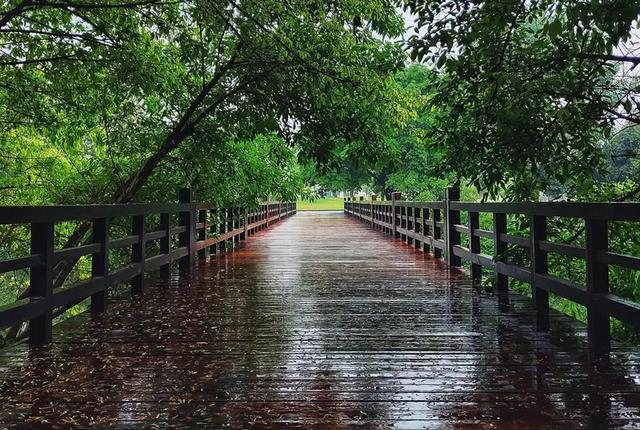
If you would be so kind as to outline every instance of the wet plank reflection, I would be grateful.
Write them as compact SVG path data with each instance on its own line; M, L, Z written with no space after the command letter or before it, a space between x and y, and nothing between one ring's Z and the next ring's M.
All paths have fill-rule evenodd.
M441 261L388 239L340 213L301 213L248 240L238 251L200 264L193 276L148 288L143 300L117 302L99 317L83 315L56 326L53 343L34 351L22 346L0 352L0 427L17 428L262 428L472 429L640 428L640 355L633 348L617 345L608 363L588 363L583 326L554 314L551 333L536 332L534 315L526 299L513 296L508 309L499 309L495 296L479 294L464 273L446 271Z

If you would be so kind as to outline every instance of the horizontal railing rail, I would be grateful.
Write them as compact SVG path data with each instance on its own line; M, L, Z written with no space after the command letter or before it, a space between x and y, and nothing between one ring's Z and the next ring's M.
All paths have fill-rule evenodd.
M537 325L540 330L549 330L549 294L551 293L586 307L588 344L591 351L598 355L610 350L610 317L640 327L640 304L616 295L610 291L609 266L640 270L640 258L609 251L609 231L611 222L640 222L640 203L571 203L567 202L485 203L459 202L457 189L449 188L442 202L417 202L403 201L398 193L394 193L392 201L357 201L353 198L345 199L344 212L369 224L374 228L419 247L439 258L444 257L450 267L461 267L463 260L470 263L470 274L475 280L483 277L483 268L492 271L497 296L502 300L508 300L508 279L512 278L531 285L532 300L537 314ZM568 218L577 220L584 224L584 246L548 241L548 222L549 218ZM582 285L550 275L548 253L584 260L586 267L586 283ZM529 218L529 235L512 235L507 232L508 215L522 215ZM523 249L531 264L526 267L505 257L509 244ZM480 229L480 217L482 213L492 215L493 230ZM493 241L493 256L481 252L481 238ZM462 225L460 213L466 213L468 222Z
M0 261L0 274L29 269L29 283L25 296L8 305L0 307L0 328L13 327L28 321L28 338L33 345L51 341L53 319L57 310L71 306L89 297L91 312L101 312L106 309L108 287L130 282L132 295L143 294L144 276L147 272L160 271L160 278L169 278L172 263L177 262L182 273L191 269L196 259L227 251L252 234L295 213L296 203L264 203L251 210L238 207L216 207L210 204L192 202L190 190L181 190L178 204L168 203L105 205L44 206L0 207L0 225L28 225L30 229L30 255ZM73 267L81 257L91 257L91 277L70 286L54 288L54 268L61 262ZM55 224L68 221L86 223L90 231L88 240L77 246L55 250ZM110 224L113 219L125 217L130 221L131 229L129 236L110 238ZM115 269L110 268L109 251L128 247L132 255L127 263ZM157 242L157 255L147 256L150 242ZM152 216L156 221L150 226Z

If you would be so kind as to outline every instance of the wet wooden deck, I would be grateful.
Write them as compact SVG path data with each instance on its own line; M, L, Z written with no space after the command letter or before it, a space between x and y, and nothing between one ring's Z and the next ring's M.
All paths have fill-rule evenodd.
M505 429L640 428L640 354L618 344L609 363L588 364L581 325L554 314L551 334L536 333L533 314L527 300L513 296L508 310L500 309L494 296L478 294L464 274L445 271L442 263L400 243L392 241L340 213L301 213L248 240L237 252L200 264L192 279L182 279L147 289L143 300L115 302L101 317L82 315L54 327L54 343L33 351L22 345L0 352L0 427L17 428L280 428L331 429L354 428Z

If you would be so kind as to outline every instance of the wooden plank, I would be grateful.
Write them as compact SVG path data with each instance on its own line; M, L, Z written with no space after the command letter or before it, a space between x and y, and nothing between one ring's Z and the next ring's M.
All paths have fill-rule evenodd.
M498 262L506 262L507 243L502 240L503 235L507 236L507 214L495 213L493 215L493 230L494 254L496 257L496 263L494 267L494 276L496 280L495 287L498 298L504 305L508 300L508 277L498 270Z
M144 263L145 271L152 271L160 269L160 267L169 263L170 261L170 255L161 254L146 259Z
M640 221L640 203L618 202L594 203L554 202L497 203L483 203L455 202L450 207L455 210L515 214L533 215L550 217L587 218L598 220L621 221Z
M14 303L0 307L0 327L9 327L35 318L41 315L47 311L46 301L42 300L30 300L29 298L25 298L14 302Z
M131 263L129 264L114 270L110 271L107 283L110 285L115 285L122 284L128 282L133 278L141 274L142 272L142 267L140 263Z
M536 283L536 287L555 294L575 302L582 305L588 305L590 300L589 295L585 289L569 281L549 275L542 275L536 274L534 277L534 282Z
M547 238L547 218L543 216L532 216L530 226L530 238L531 242L530 247L530 258L532 266L533 282L531 282L533 303L536 310L537 328L542 331L549 330L549 291L543 288L540 288L536 282L536 275L540 275L544 276L548 275L548 255L544 245L548 245Z
M584 248L579 247L571 245L565 244L555 243L544 240L539 243L540 249L546 252L551 252L567 256L585 259L586 257L586 252Z
M504 233L500 233L500 241L504 243L511 244L526 248L529 248L531 244L530 242L530 238L512 235Z
M469 228L463 225L458 224L454 224L453 227L455 231L460 233L469 234Z
M479 228L475 230L474 231L474 236L476 237L488 239L494 240L494 235L493 231L484 230Z
M474 428L479 427L549 430L561 428L636 428L640 423L638 353L631 345L615 344L608 362L589 363L583 340L584 326L551 310L552 331L540 333L535 330L535 314L530 300L514 294L506 311L489 294L479 294L469 278L458 271L446 272L443 262L388 240L352 218L334 214L303 214L246 243L235 256L214 259L186 277L148 286L144 300L113 302L110 312L97 318L82 316L65 321L54 328L54 342L50 347L30 349L19 344L1 353L0 420L7 428L75 427L86 428L264 428L326 428L328 419L334 428ZM74 290L74 299L84 296L95 284ZM42 303L20 303L42 313ZM623 313L629 310L618 302L603 309L619 306ZM608 297L594 294L592 299L607 302Z
M176 226L178 227L173 227L171 230L171 235L181 234L187 232L188 230L188 226Z
M116 249L130 246L139 241L139 236L135 235L131 235L122 238L110 240L109 244L109 248L112 249Z
M30 277L29 294L32 301L41 301L45 303L49 302L53 293L54 235L54 224L51 222L41 222L31 224L31 255L39 254L43 256L43 263L30 269ZM31 344L36 345L42 344L50 341L52 334L52 315L51 311L46 311L41 314L30 319L29 322L29 340Z
M188 251L188 247L184 246L183 247L179 247L171 251L171 261L175 261L188 255L189 249Z
M512 263L505 262L496 262L495 268L498 273L518 280L527 283L531 283L531 271L528 269L517 265Z
M639 413L629 406L637 391L632 364L627 373L614 373L611 366L592 377L573 333L561 338L562 329L541 336L531 329L531 311L526 300L513 300L520 313L499 311L491 297L475 294L468 278L443 272L441 263L399 246L381 246L380 235L368 234L364 226L341 218L305 219L306 215L248 244L235 259L217 259L188 281L190 288L164 288L143 304L120 302L101 332L87 319L61 325L53 354L11 354L10 365L19 370L28 362L48 366L34 382L17 373L5 373L2 400L11 407L0 418L7 426L27 426L39 422L58 424L60 417L88 428L83 418L97 426L109 427L109 423L141 428L171 425L242 428L247 422L269 422L283 427L320 428L333 415L335 427L472 427L493 417L490 426L514 425L521 429L581 425L605 416L628 424ZM554 322L563 327L568 320L554 314ZM37 408L38 402L55 403L55 408ZM595 393L609 402L589 402ZM335 270L336 266L352 268L356 263L359 271ZM293 239L299 245L293 255L289 245ZM95 372L95 357L100 356L100 372ZM318 224L330 226L327 230L313 231ZM327 401L326 387L331 387L333 397ZM361 260L354 262L354 248ZM121 418L128 407L127 421Z
M102 251L103 245L98 243L90 243L92 244L83 245L71 248L65 248L60 250L54 251L54 265L62 261L73 261L83 256L94 254Z
M107 218L100 218L92 220L92 239L100 251L92 255L92 268L91 272L92 278L107 278L109 271L109 230L110 220ZM104 289L91 295L91 311L94 313L100 313L105 311L107 306L108 295L105 287Z
M597 257L599 253L608 251L608 224L606 220L589 218L585 220L586 242L587 289L588 294L594 294L609 295L609 282L608 265L600 261ZM591 302L587 307L587 316L588 340L591 351L594 356L600 356L606 353L610 350L610 323L609 316Z
M188 207L178 213L180 227L184 228L184 231L179 234L179 245L181 248L185 247L189 252L178 260L180 272L185 273L191 270L195 262L195 233L194 229L195 225L194 213L191 205L192 199L191 190L187 188L179 189L179 202L185 204L189 204Z
M599 250L596 253L595 257L599 263L604 264L614 265L631 269L636 270L640 270L640 258Z
M171 255L171 214L167 213L162 213L160 217L160 229L165 232L165 233L159 244L161 254L167 255L168 259L167 264L160 267L160 277L165 280L170 278L171 264L172 260Z
M141 268L140 273L131 280L131 295L140 295L143 293L144 283L144 273L145 271L144 264L146 257L145 225L145 215L140 215L138 216L134 216L132 222L132 235L138 236L138 241L133 244L131 250L131 262L134 263L139 264Z
M471 264L471 275L474 280L479 280L482 276L482 266L479 262L479 259L474 257L481 253L481 249L480 238L476 234L477 229L478 231L480 225L479 214L478 212L469 212L469 226L467 230L469 237L469 245Z
M190 205L173 204L165 203L151 203L149 204L93 205L69 205L47 206L0 206L0 224L22 224L48 222L54 223L64 221L93 219L102 217L109 218L124 217L164 212L175 213L181 210L188 209Z
M149 232L145 232L145 234L144 241L149 242L162 239L162 238L166 237L167 233L165 230L156 230L158 231Z
M4 273L23 269L43 264L44 259L42 254L34 254L36 255L31 255L3 261L0 262L0 273Z

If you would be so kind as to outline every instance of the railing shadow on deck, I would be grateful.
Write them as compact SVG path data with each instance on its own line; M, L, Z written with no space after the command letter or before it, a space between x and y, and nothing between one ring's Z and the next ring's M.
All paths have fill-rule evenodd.
M162 279L169 279L172 263L177 262L180 272L189 272L196 260L206 258L207 253L214 254L232 250L240 241L296 212L296 203L263 203L252 209L237 207L215 207L211 204L193 202L189 188L179 191L179 203L0 207L0 225L28 225L30 229L30 255L0 261L0 274L29 269L29 283L25 293L14 302L0 308L0 328L15 327L28 321L28 337L31 344L38 345L51 341L53 320L64 311L90 297L90 310L95 313L103 312L107 306L108 287L130 282L132 295L142 295L145 273L158 271ZM63 266L72 267L85 255L91 258L91 278L63 288L56 288L55 271ZM78 222L78 229L84 229L88 239L78 245L55 250L55 224L69 221ZM109 251L130 247L131 256L128 262L115 269L110 267ZM130 228L130 235L116 238L110 237L110 224L114 218L125 219ZM152 241L157 243L155 255L148 255Z
M531 285L531 293L536 315L537 328L541 331L549 331L549 293L554 294L585 307L587 315L587 339L590 356L594 358L606 357L611 348L610 319L615 318L640 328L640 305L611 293L609 281L609 265L640 271L640 258L609 251L609 230L611 222L640 222L640 203L574 203L564 202L486 203L459 202L459 190L447 187L444 200L431 202L403 201L400 193L393 193L391 201L383 201L345 198L344 207L345 213L369 224L373 228L431 253L437 258L444 258L449 268L460 268L465 260L470 263L470 276L477 281L482 278L484 268L491 270L497 297L503 303L509 300L508 282L511 278ZM580 220L584 223L585 247L548 241L548 220L555 217ZM582 286L550 274L548 253L584 260L586 265L586 285ZM508 216L521 215L529 218L529 236L508 234ZM514 246L526 252L531 264L528 268L507 260L507 246ZM482 213L492 215L493 231L480 229L480 217ZM493 242L493 256L481 253L480 239L487 239ZM468 225L461 224L461 213L467 212ZM463 246L461 235L466 235L468 246Z

